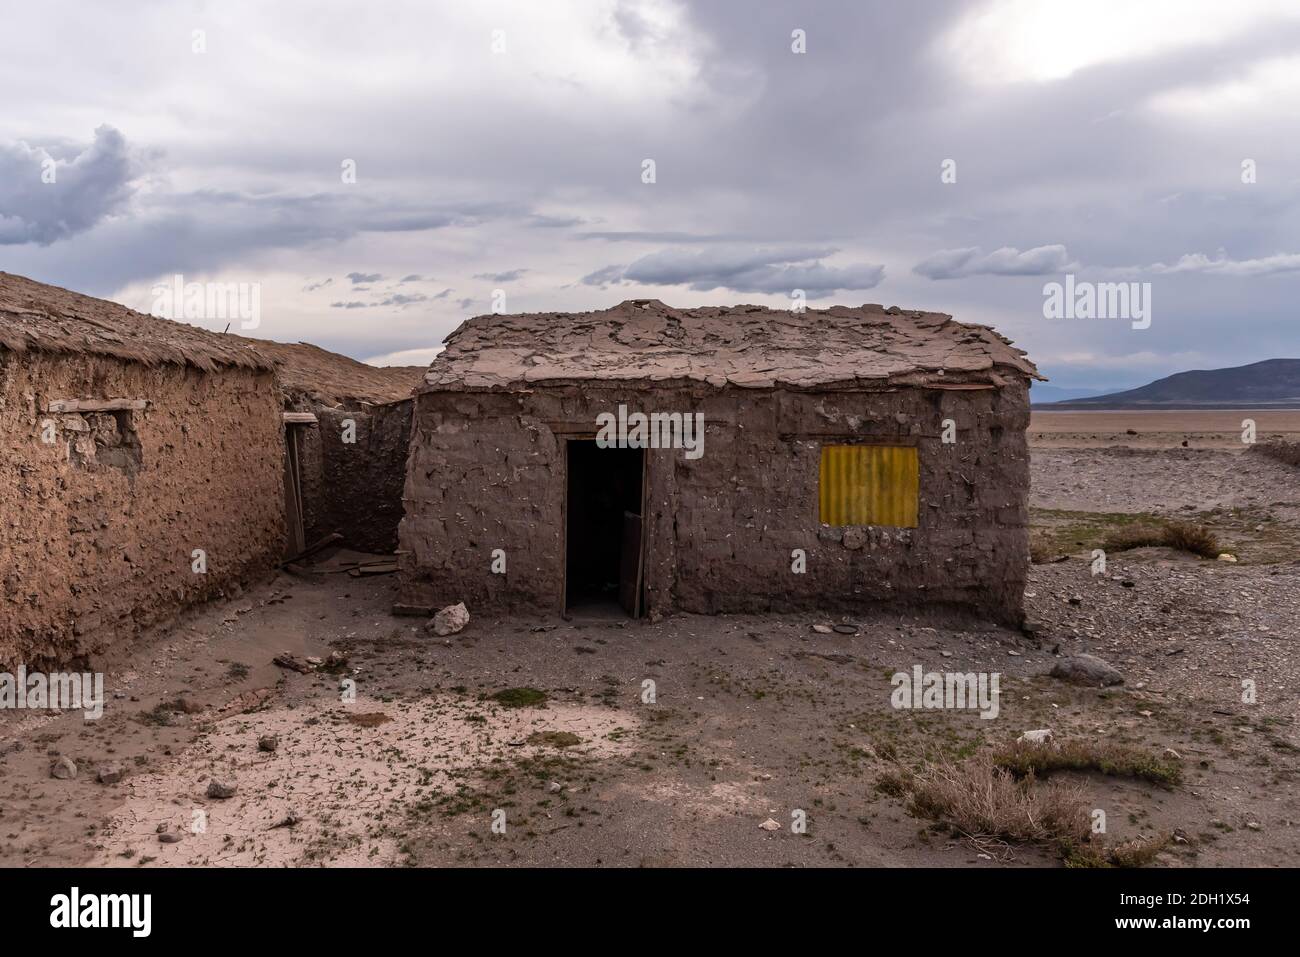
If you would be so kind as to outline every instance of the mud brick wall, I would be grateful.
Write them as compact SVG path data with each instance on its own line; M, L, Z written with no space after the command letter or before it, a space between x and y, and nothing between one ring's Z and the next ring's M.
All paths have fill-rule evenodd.
M0 665L65 663L107 652L142 628L164 621L183 606L215 596L263 571L278 559L284 545L281 401L270 372L228 370L213 374L174 365L153 367L97 356L0 353ZM44 410L51 399L147 399L148 408L121 416L98 413L50 414ZM198 547L207 553L207 575L193 573L191 552ZM41 434L46 420L54 422L57 441L47 445Z
M349 548L388 555L398 547L398 525L401 519L413 401L409 399L398 402L359 406L355 408L303 405L301 410L315 412L319 425L303 429L302 473L305 533L308 544L337 531ZM344 421L351 419L355 425L355 443L344 442Z
M646 592L650 612L828 611L882 605L907 608L952 608L1009 623L1019 623L1028 564L1027 500L1029 484L1027 387L1019 381L1003 389L790 392L781 390L549 387L529 393L427 393L417 396L401 530L403 603L435 607L463 600L475 607L561 609L563 572L564 436L594 436L596 415L626 403L631 411L702 412L706 420L704 455L689 461L681 450L649 450ZM917 529L821 526L817 510L821 444L866 443L916 445L920 464L920 511ZM489 573L493 548L507 550L507 575ZM942 422L949 417L958 425L955 444L941 442ZM791 572L791 551L806 551L807 573Z

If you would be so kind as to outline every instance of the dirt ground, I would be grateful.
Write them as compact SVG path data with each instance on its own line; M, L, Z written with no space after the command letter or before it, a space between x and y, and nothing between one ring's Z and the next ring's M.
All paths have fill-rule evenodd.
M1033 456L1035 530L1052 536L1060 555L1030 571L1028 632L900 615L671 617L666 620L474 618L462 633L439 639L418 620L392 617L393 577L353 578L339 570L348 553L336 554L304 577L280 576L244 594L199 609L107 667L105 716L11 712L0 717L0 865L458 865L1061 866L1051 847L1010 847L993 852L911 813L904 800L876 787L890 770L967 757L1033 729L1051 728L1057 741L1124 743L1177 765L1184 779L1172 787L1099 774L1063 773L1108 820L1106 841L1173 835L1155 866L1300 865L1300 736L1300 472L1258 455L1179 445L1162 448L1036 446ZM1110 554L1105 574L1092 574L1090 537L1133 512L1193 519L1213 529L1238 562L1205 560L1159 547ZM893 709L890 676L918 664L926 671L998 672L1002 678L999 716L987 721L973 711ZM1105 689L1074 686L1046 676L1060 654L1098 654L1122 671L1126 683ZM278 653L324 658L333 650L347 656L337 673L294 671L271 663ZM62 754L79 766L70 781L51 778L50 763ZM95 771L107 761L122 765L122 780L99 784ZM232 798L208 797L213 781L236 787ZM1243 703L1243 679L1255 682L1256 703ZM813 625L853 625L828 634Z
M1203 448L1242 450L1243 420L1253 420L1257 439L1279 438L1292 441L1300 437L1300 410L1204 410L1049 411L1034 409L1028 433L1031 445L1038 448L1100 448L1118 446L1149 449L1178 447Z

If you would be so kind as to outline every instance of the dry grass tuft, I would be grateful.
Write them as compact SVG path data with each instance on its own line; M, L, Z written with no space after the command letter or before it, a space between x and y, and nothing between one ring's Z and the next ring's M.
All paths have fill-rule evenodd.
M1090 831L1090 820L1087 806L1078 788L1053 782L1038 784L1031 775L1022 779L996 766L989 755L978 755L959 764L945 762L928 765L908 781L911 811L917 815L945 822L975 842L1000 841L1018 844L1072 844L1087 841Z
M1171 843L1168 835L1161 834L1145 838L1138 838L1123 842L1113 847L1107 847L1099 840L1094 837L1084 844L1063 850L1064 861L1067 867L1082 868L1140 868L1152 863L1160 851Z
M1277 439L1254 444L1248 448L1248 452L1260 454L1292 466L1300 467L1300 442L1292 442Z
M1107 551L1115 552L1144 547L1168 547L1188 552L1206 558L1215 558L1219 553L1219 544L1213 532L1204 526L1185 522L1170 522L1162 524L1139 524L1127 525L1114 530L1103 539L1101 547Z
M1039 780L1038 774L1064 770L1089 771L1144 779L1168 786L1181 778L1178 768L1135 749L1108 743L1068 742L1060 747L1016 743L996 750L979 753L959 763L945 761L924 766L917 772L896 768L883 774L875 785L880 792L905 799L912 814L944 824L967 839L976 848L1001 859L1009 858L1015 844L1055 848L1070 867L1145 867L1169 843L1166 835L1131 840L1109 847L1091 831L1091 810L1079 786Z
M993 765L1019 778L1034 776L1043 777L1059 771L1094 772L1110 776L1135 778L1168 788L1179 783L1182 777L1181 770L1177 764L1159 759L1148 752L1107 741L1068 740L1056 745L1045 746L1024 742L1016 742L1000 748L991 755Z
M1030 537L1030 560L1032 564L1046 564L1054 561L1061 557L1061 552L1054 544L1050 536L1038 530L1033 530Z

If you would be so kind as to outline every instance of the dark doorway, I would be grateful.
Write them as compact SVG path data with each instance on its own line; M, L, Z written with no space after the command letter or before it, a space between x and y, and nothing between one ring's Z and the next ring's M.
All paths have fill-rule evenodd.
M567 446L566 611L607 612L621 608L634 618L641 614L644 454L642 449L599 448L594 440L569 440Z
M298 556L306 548L304 525L304 508L302 474L303 425L295 423L285 423L285 448L284 469L285 491L285 517L287 534L286 549L286 559Z

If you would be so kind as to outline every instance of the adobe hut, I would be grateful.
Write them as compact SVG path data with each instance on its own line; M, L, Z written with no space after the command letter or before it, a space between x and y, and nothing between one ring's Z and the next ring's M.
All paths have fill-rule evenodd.
M286 554L293 555L335 533L343 537L339 544L364 552L390 554L397 548L397 526L401 518L413 392L426 370L420 367L374 367L306 343L290 344L248 339L251 346L274 360L286 411Z
M239 339L144 315L118 305L0 272L0 585L0 665L66 662L102 651L115 639L162 620L178 608L227 591L279 558L284 544L281 401L271 361Z
M637 300L589 314L479 315L453 331L417 391L400 540L401 610L422 611L465 600L472 609L510 608L557 612L617 598L628 613L848 610L876 606L953 609L1019 624L1028 562L1028 382L1038 373L1022 352L989 328L955 322L950 316L869 305L792 313L755 306L673 309L656 300Z

